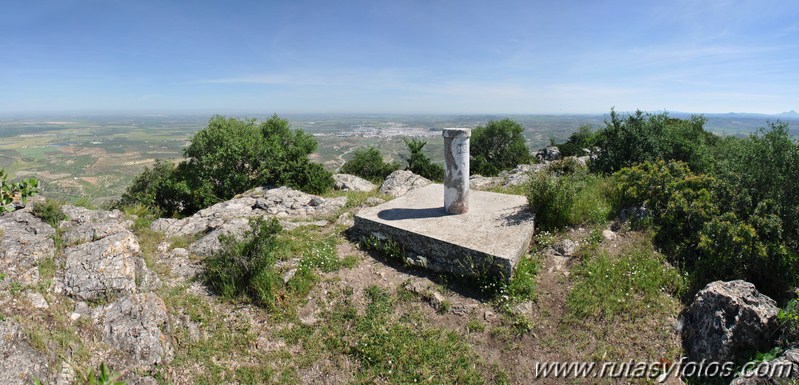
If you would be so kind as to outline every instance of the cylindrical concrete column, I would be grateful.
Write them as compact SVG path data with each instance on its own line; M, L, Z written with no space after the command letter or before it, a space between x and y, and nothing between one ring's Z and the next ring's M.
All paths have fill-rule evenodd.
M445 159L445 177L444 181L445 193L444 201L445 210L451 214L462 214L468 212L469 208L469 189L470 185L469 156L469 146L471 130L467 128L449 128L443 130Z

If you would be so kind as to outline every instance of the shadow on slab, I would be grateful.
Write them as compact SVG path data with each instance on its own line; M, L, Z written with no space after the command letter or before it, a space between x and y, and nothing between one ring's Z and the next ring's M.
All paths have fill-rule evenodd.
M442 206L437 208L432 208L410 209L398 208L383 210L377 213L378 218L385 220L421 219L426 218L432 218L443 217L449 215Z

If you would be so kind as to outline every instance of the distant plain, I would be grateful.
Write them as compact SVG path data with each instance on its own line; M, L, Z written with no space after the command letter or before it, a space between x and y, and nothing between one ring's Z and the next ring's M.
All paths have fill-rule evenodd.
M135 175L158 159L178 159L193 134L207 125L210 115L56 116L0 117L0 165L12 178L33 177L42 180L42 193L48 197L71 201L85 198L98 205L118 198ZM279 115L289 120L293 128L301 129L315 136L319 145L312 158L334 172L358 147L376 146L389 158L401 162L405 149L402 139L406 137L422 137L428 141L425 151L434 161L443 162L441 129L447 127L475 127L493 119L512 118L524 126L528 146L532 151L541 148L553 141L563 141L581 125L591 125L595 130L605 126L606 115L351 115ZM706 129L724 135L747 135L766 125L767 121L783 120L789 123L792 135L799 135L799 118L792 115L707 114ZM265 120L270 115L252 114L237 117ZM676 117L688 117L684 114L672 113Z

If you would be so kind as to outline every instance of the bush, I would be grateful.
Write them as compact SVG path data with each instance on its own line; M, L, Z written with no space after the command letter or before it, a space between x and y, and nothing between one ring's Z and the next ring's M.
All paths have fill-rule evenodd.
M647 161L666 160L684 161L694 170L703 171L709 167L709 157L707 147L715 142L715 136L703 130L705 119L700 116L694 116L687 120L670 118L667 113L655 114L654 115L638 111L634 114L624 117L611 110L611 120L606 122L606 127L597 133L596 143L601 150L596 160L591 163L592 169L603 173L613 173L623 168Z
M404 141L408 148L410 155L406 159L408 166L406 169L416 174L431 180L434 181L442 182L444 178L444 170L443 166L434 163L425 155L421 152L423 148L428 142L418 139L410 139L405 138Z
M529 207L534 214L537 227L543 230L556 230L571 225L575 225L587 222L600 223L608 219L611 209L610 201L612 186L606 178L589 174L584 171L558 176L546 171L542 171L533 175L529 184L527 198Z
M373 147L366 147L368 148L359 149L355 151L353 159L345 163L340 170L343 173L356 175L369 180L377 182L381 181L393 172L399 169L399 164L393 163L385 162L379 150Z
M62 204L54 200L47 200L43 203L39 202L35 203L32 208L32 214L40 219L54 228L58 228L60 222L67 219L67 217L62 208Z
M768 129L763 128L746 139L725 141L723 149L719 151L720 158L715 174L729 185L729 190L725 193L728 209L734 211L739 218L746 220L756 211L756 207L762 202L769 201L774 205L774 213L781 218L786 243L795 251L799 251L799 190L795 187L799 176L799 145L789 136L787 123L770 123Z
M235 195L258 186L286 186L317 194L323 192L332 187L332 176L320 165L311 162L308 156L316 149L317 144L313 137L300 130L290 130L289 122L274 115L269 119L257 125L254 119L243 120L215 115L209 121L208 126L195 134L184 152L186 159L174 167L166 162L156 163L152 169L147 169L135 179L118 205L128 205L138 203L158 207L164 215L190 215L203 208L231 198Z
M524 128L518 123L507 118L497 121L490 121L484 126L479 126L472 131L471 143L471 168L475 174L486 176L496 176L500 171L512 169L518 165L530 163L532 159L522 134Z
M238 241L232 237L221 237L223 246L220 252L206 259L206 269L203 279L210 289L222 296L231 299L243 296L250 298L256 304L270 308L274 307L278 290L282 286L283 282L275 269L277 242L276 236L282 230L276 219L268 221L256 221L252 223L251 233L242 240Z
M581 125L579 129L570 136L567 141L557 146L562 156L566 157L577 156L577 157L586 155L583 150L585 148L592 149L596 144L596 135L592 130L591 125Z

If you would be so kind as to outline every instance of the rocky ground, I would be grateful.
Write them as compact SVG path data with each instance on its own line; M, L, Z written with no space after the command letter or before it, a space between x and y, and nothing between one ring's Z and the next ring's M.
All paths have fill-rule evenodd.
M105 363L129 384L308 383L563 383L563 379L536 378L535 364L542 361L674 360L683 355L682 334L680 314L683 305L667 290L639 293L633 285L623 307L598 308L576 294L590 289L590 268L599 254L613 263L648 241L645 233L610 230L610 224L577 228L555 235L540 233L524 263L528 280L491 298L476 290L473 284L411 268L386 258L383 253L363 249L346 235L353 213L430 182L412 174L399 171L379 187L349 176L337 177L338 192L323 198L288 189L255 189L186 218L148 221L129 213L62 206L67 218L51 225L33 215L30 207L0 216L0 372L1 384L32 384L35 378L49 384L83 383L89 371ZM245 301L226 301L208 290L198 278L203 270L203 259L221 249L220 236L242 237L252 218L278 218L284 228L281 256L276 267L285 284L274 307L266 309ZM499 178L474 178L473 187L498 189L522 183L532 166L524 166ZM691 322L707 326L708 320L695 315ZM573 379L579 383L596 383L598 379ZM609 383L629 383L624 379L602 379ZM713 349L730 346L722 340ZM670 269L663 262L655 268Z

